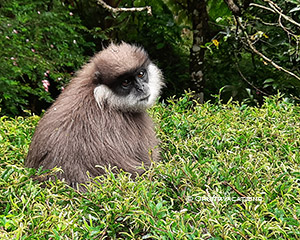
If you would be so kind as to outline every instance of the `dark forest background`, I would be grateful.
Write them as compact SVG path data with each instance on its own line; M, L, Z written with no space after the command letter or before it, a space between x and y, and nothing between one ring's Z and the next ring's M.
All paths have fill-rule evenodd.
M192 89L200 102L214 101L216 95L225 102L232 100L251 105L261 105L266 97L280 93L285 100L291 102L299 102L300 90L300 60L299 51L300 29L300 0L277 1L263 0L206 0L106 0L107 5L114 8L137 8L147 6L151 6L151 14L147 11L135 11L131 12L117 11L113 12L95 0L0 0L0 115L24 115L31 112L39 114L50 105L63 89L74 74L92 55L113 41L117 42L124 41L144 46L153 60L163 70L167 85L163 93L162 99L171 96L180 96L185 90Z

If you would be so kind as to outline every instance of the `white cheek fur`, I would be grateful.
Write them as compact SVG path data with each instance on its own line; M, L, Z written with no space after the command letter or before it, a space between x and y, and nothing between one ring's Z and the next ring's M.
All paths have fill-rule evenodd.
M164 85L162 73L160 69L155 65L152 63L150 63L147 70L149 78L149 84L150 92L150 96L148 101L149 107L153 105L160 94L161 90L161 89Z
M148 72L150 95L148 101L140 101L132 94L125 97L119 96L112 92L112 90L105 85L101 85L97 86L94 90L94 96L97 103L100 108L102 109L103 103L107 103L110 107L123 111L134 111L138 112L143 111L147 108L151 107L153 105L160 94L161 89L164 84L162 80L162 74L158 67L152 63L148 66L147 71Z

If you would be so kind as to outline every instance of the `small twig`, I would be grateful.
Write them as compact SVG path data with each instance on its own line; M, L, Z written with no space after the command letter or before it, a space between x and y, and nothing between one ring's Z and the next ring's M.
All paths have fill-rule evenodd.
M246 195L245 195L237 190L235 187L226 181L224 181L223 184L230 187L240 196L246 198Z
M268 7L258 4L254 3L250 3L250 6L252 6L264 9L270 11L274 13L276 13L274 10Z
M256 16L254 16L254 19L257 20L263 24L267 26L278 26L278 23L271 23L263 21L262 19Z
M258 92L259 92L264 95L268 96L270 95L266 93L255 86L250 82L248 81L241 71L237 62L234 64L236 64L237 70L244 81L248 84Z
M147 11L148 15L152 15L152 10L150 6L140 7L124 8L116 8L112 7L106 3L102 0L97 0L97 3L103 7L104 8L113 13L122 12L134 12Z

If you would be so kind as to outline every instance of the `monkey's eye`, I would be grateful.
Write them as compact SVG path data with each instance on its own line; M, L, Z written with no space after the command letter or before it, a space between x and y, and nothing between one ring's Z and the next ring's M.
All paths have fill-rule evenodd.
M126 80L123 80L121 84L122 84L122 86L126 88L127 87L132 83L132 81L128 79L124 79Z
M143 78L145 74L145 72L146 71L143 70L139 71L139 73L137 75L138 78Z

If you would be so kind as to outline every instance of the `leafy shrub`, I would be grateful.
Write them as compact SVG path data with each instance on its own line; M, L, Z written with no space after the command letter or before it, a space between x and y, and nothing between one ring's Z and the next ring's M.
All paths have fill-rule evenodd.
M79 67L86 59L83 55L83 47L90 47L84 40L80 33L83 28L80 24L80 18L74 15L71 8L58 0L35 1L5 0L1 1L0 12L0 70L1 74L0 79L0 106L2 115L7 115L23 114L22 110L30 109L34 112L40 112L44 106L39 106L46 102L50 103L53 97L57 96L68 79L70 79L74 69L78 69Z
M145 239L297 239L300 235L299 165L300 157L300 126L299 121L300 107L285 102L277 98L267 99L261 109L237 104L220 105L207 103L200 105L192 101L188 93L179 99L171 99L152 108L150 113L157 122L157 132L161 140L162 154L162 161L156 164L146 173L134 181L124 172L114 176L109 169L107 175L96 178L94 183L87 185L88 191L83 194L69 188L59 181L46 183L46 188L41 188L39 183L29 178L35 171L22 167L34 127L39 119L35 116L27 118L0 118L0 239L7 239Z

